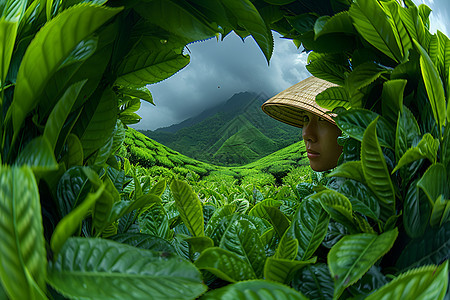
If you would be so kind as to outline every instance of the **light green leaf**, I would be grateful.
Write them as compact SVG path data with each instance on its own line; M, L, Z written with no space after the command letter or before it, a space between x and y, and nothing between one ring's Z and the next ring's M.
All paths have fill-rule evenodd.
M92 99L86 104L82 113L80 116L78 121L74 128L74 133L78 135L83 146L83 152L85 157L87 157L103 146L110 137L116 124L117 116L117 105L115 95L111 89L106 89L99 99Z
M169 256L163 257L160 253L141 249L111 241L102 239L78 238L70 238L61 250L54 263L50 264L49 269L48 281L51 286L66 297L78 299L120 299L133 298L144 299L150 296L154 299L193 299L205 292L206 286L202 283L201 274L191 263L178 257Z
M389 19L385 11L378 1L364 0L358 0L353 3L349 9L349 13L353 21L354 26L361 36L376 48L389 57L398 62L402 62L405 54L400 44L400 39L395 27L394 21Z
M440 145L439 140L434 138L430 133L426 133L421 140L417 146L409 149L404 153L391 173L393 173L398 170L402 167L415 161L420 159L424 159L428 158L431 163L436 163L437 157L437 153Z
M201 270L207 270L222 279L230 282L234 282L243 280L256 279L255 274L248 262L245 261L236 254L224 249L216 247L211 247L204 250L195 262L196 267Z
M270 206L265 206L264 209L266 210L269 220L273 227L277 232L278 236L283 236L283 235L286 230L290 225L290 221L286 215L278 208Z
M55 149L61 130L75 102L82 87L83 87L87 80L75 83L68 88L60 99L55 106L49 116L45 127L43 136L48 140L53 150Z
M104 190L105 186L101 185L95 193L89 193L84 200L84 201L77 206L60 221L53 232L50 243L51 248L54 254L57 255L69 237L73 235L80 226L82 221L88 214L91 209L95 203L101 196Z
M325 24L319 29L321 30L316 30L316 25L314 29L315 31L315 39L319 38L320 36L332 33L338 33L355 34L356 32L349 14L348 11L342 11L332 16L327 19Z
M7 75L12 55L14 47L18 26L18 23L5 20L6 19L0 19L0 42L2 46L0 50L0 86L2 89L5 84L5 79Z
M125 215L130 213L134 210L139 210L149 206L153 203L157 203L162 202L160 198L154 195L142 195L135 200L129 201L124 200L114 203L110 214L108 223L112 223L117 220L121 218Z
M363 175L362 165L361 161L348 161L338 166L328 174L328 177L339 177L351 179L363 183L365 182L364 173Z
M13 119L14 134L17 135L27 114L38 104L37 100L49 79L57 70L60 65L66 58L77 44L91 34L109 19L119 12L122 8L110 8L81 4L70 8L60 13L57 17L46 23L36 35L30 44L25 53L18 72L17 79L13 101L8 112Z
M244 261L250 265L255 278L259 278L263 272L263 268L266 257L264 249L264 246L261 241L259 232L253 224L249 220L241 219L232 222L230 226L228 226L221 239L219 247L230 251L239 256Z
M426 49L428 49L431 37L431 35L427 28L425 27L422 19L419 15L418 9L415 5L413 6L408 5L408 8L402 8L399 10L400 16L408 32L411 36L412 40L416 40Z
M343 87L330 87L322 92L316 96L316 101L318 105L333 112L333 108L342 107L348 110L351 106L347 90Z
M397 123L395 143L395 147L396 161L399 161L404 154L412 145L416 137L420 136L420 129L418 124L414 116L409 109L405 105L400 112Z
M427 196L430 203L434 206L435 201L442 195L446 198L449 194L449 186L447 176L447 172L445 168L442 163L438 163L430 166L423 175L417 184L418 187L422 189Z
M369 85L378 79L381 75L389 73L388 68L379 64L372 62L365 62L353 68L355 69L350 73L347 79L346 84L349 88L350 95L353 95L356 91L365 87Z
M385 12L388 17L389 21L391 21L394 32L395 37L398 38L397 42L400 49L406 58L408 52L412 47L412 42L410 38L409 34L405 27L403 23L400 14L400 10L404 8L395 1L387 1L385 2L380 2Z
M167 184L165 179L161 179L153 186L149 192L149 194L151 194L155 195L159 197L162 195L166 188L166 186Z
M30 141L20 153L19 156L16 160L15 165L19 166L26 165L30 167L33 171L38 173L56 170L58 167L58 165L51 146L45 137L39 136Z
M359 280L372 266L376 261L390 250L394 243L398 234L398 230L396 229L384 233L380 235L367 233L345 236L331 248L328 254L328 263L331 275L335 282L335 290L334 297L337 298L341 295L344 289Z
M442 137L442 127L445 123L447 117L446 114L446 104L444 88L440 77L438 71L426 51L418 42L414 40L414 44L421 55L420 62L422 77L424 81L428 97L432 108L433 114L435 120L438 125L438 131Z
M310 199L304 199L302 202L292 222L293 226L294 234L298 241L299 246L298 251L298 256L302 262L311 257L322 242L328 230L329 218L327 211L322 208L321 202ZM350 221L351 219L351 206L350 208ZM320 200L325 199L318 196ZM337 206L334 206L334 209L338 209ZM327 205L328 208L333 205Z
M449 272L448 267L448 260L440 266L427 266L411 270L405 273L401 274L393 280L367 297L366 300L388 299L395 300L415 298L416 299L443 300L445 296L448 285L448 276Z
M125 87L121 87L118 89L118 93L138 98L154 105L153 99L152 95L147 87L135 88Z
M383 83L382 100L382 115L388 120L392 123L396 123L398 118L398 114L402 111L403 101L403 96L404 90L406 86L407 80L403 79L393 79L395 80L390 80Z
M269 257L266 261L264 268L264 277L265 279L287 284L292 280L294 273L302 268L307 265L316 263L317 257L312 258L308 260L304 260L300 261L296 260L291 260Z
M294 260L297 256L299 248L299 244L298 240L295 236L295 227L297 226L297 222L293 222L289 228L285 232L282 236L279 242L274 255L273 254L273 258L278 259L290 260Z
M0 258L0 282L11 299L40 299L45 297L46 285L46 274L47 262L39 196L39 192L35 178L29 167L16 167L0 166L0 233L1 237Z
M261 16L258 11L250 0L220 0L222 3L238 21L239 26L243 27L246 31L250 33L258 45L261 50L264 54L268 63L272 55L273 49L273 37L271 32Z
M173 180L170 186L174 199L182 220L193 236L204 236L204 222L203 218L202 205L196 194L192 190L190 186L186 183L178 180Z
M252 208L248 214L249 216L253 216L269 220L269 214L268 216L266 209L265 211L265 207L279 207L284 203L280 200L266 199L258 203Z
M250 281L240 282L228 285L224 287L210 291L201 297L200 300L205 300L212 299L210 300L220 299L229 300L233 299L246 300L260 299L269 300L283 300L287 299L294 300L307 300L307 298L300 293L285 285L267 280L252 280Z
M378 141L376 126L378 119L377 117L367 128L364 134L361 149L361 158L364 176L367 184L377 197L381 207L380 219L386 221L390 216L395 215L395 193L394 189L382 150Z
M112 187L115 192L115 188L107 175L104 180L105 189L100 196L95 202L92 214L92 225L96 231L98 236L101 232L105 229L108 224L108 220L111 213L112 208L113 204L116 200L110 191Z
M449 221L450 213L450 200L446 199L446 201L441 194L438 199L435 201L431 215L430 221L430 225L433 226L442 226L442 224L448 221Z

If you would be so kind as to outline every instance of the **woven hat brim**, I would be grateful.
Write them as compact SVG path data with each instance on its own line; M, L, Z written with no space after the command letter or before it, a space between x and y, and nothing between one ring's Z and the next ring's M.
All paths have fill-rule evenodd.
M312 76L283 91L266 101L262 106L262 110L271 117L287 124L298 127L302 127L303 123L301 117L304 113L306 111L323 118L333 124L335 123L332 117L337 116L328 110L321 107L316 103L315 99L318 94L330 87L337 86L337 85L321 79Z

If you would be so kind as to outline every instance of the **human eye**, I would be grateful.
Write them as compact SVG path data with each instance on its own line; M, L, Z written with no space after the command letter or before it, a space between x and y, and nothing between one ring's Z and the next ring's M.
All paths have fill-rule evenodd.
M300 117L300 121L304 122L308 122L309 121L309 117L306 115L301 115Z

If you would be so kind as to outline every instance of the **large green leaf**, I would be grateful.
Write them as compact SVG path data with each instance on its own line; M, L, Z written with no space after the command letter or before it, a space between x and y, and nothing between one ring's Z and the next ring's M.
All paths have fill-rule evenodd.
M273 49L273 39L272 34L261 16L258 11L250 0L220 0L224 6L229 10L238 21L238 25L243 27L246 31L250 33L258 45L261 50L264 54L268 63L272 55Z
M294 229L294 234L298 241L298 256L302 262L311 257L322 242L328 230L329 218L329 214L322 207L321 202L310 199L304 199L294 217L292 224L294 224L293 231Z
M325 190L311 196L311 200L312 199L319 201L323 208L330 214L331 218L347 227L352 233L355 229L353 222L353 218L352 214L353 212L351 203L349 199L343 195L333 190Z
M328 254L328 263L331 275L335 281L335 288L334 297L339 297L345 288L353 284L363 276L377 260L389 251L393 245L398 235L398 230L396 229L379 235L367 233L352 235L343 237L338 243L331 248Z
M400 10L404 8L395 1L387 1L385 2L380 2L385 11L388 18L392 22L394 30L394 34L398 39L398 46L406 58L408 52L412 47L412 42L407 30L401 19Z
M296 273L292 282L292 286L297 290L301 292L310 299L314 299L327 300L333 298L333 280L330 274L329 269L327 265L323 263L318 263L313 265L308 265L303 268Z
M433 266L433 265L411 270L405 273L401 274L393 280L367 297L366 300L387 299L409 299L413 298L418 299L441 300L444 299L447 290L449 277L448 260L440 266Z
M335 120L340 129L346 133L351 137L357 140L362 142L365 130L373 120L379 116L374 112L363 109L353 109L346 112L343 112L338 115ZM381 146L393 149L395 134L393 126L385 119L381 117L377 125L377 130L376 130L379 142Z
M431 39L431 35L427 28L425 27L422 19L419 15L419 11L415 5L408 5L408 8L401 8L399 11L400 16L408 32L413 40L417 40L425 49L428 49Z
M292 222L291 225L285 232L282 236L279 242L274 255L273 254L273 258L278 259L290 260L294 260L297 256L299 248L299 244L298 240L295 236L295 229L297 226L297 222Z
M237 254L221 248L216 247L212 247L203 251L194 264L201 270L207 270L222 279L230 282L234 282L243 280L256 279L255 274L249 263L240 258Z
M288 217L282 212L277 208L270 206L269 206L264 207L268 215L269 219L269 220L273 227L277 232L278 236L283 236L283 235L286 230L290 225L290 221Z
M247 220L241 219L233 222L227 229L223 235L219 245L220 247L236 254L251 266L255 278L258 278L262 276L264 264L266 257L264 250L264 246L261 241L259 233L254 224Z
M205 235L211 237L215 242L215 244L217 247L223 234L222 226L219 224L223 224L225 219L230 216L234 213L236 209L236 205L232 204L228 204L221 207L217 208L213 214L208 222L207 226L205 230Z
M394 189L382 150L378 141L376 126L378 119L377 118L368 126L364 134L361 149L361 158L364 175L368 186L372 190L379 200L381 210L380 219L385 221L395 214L395 193Z
M63 217L69 213L75 206L82 202L89 192L91 190L92 184L85 172L83 167L76 166L69 169L62 175L58 183L57 190L57 204L59 212L61 217Z
M120 197L117 193L114 186L109 177L105 177L104 182L105 188L101 195L97 200L94 205L92 213L92 226L96 231L98 236L107 226L112 208L114 202L119 201Z
M346 196L350 200L352 207L353 211L358 212L376 221L378 221L380 213L380 207L377 199L373 193L368 189L366 185L355 181L350 180L346 180L339 188L339 192Z
M353 3L349 10L350 15L353 21L354 26L361 36L376 48L389 57L398 62L402 62L405 55L404 50L401 46L399 37L393 20L389 19L383 8L378 1L366 0L358 0Z
M42 92L48 80L57 70L60 65L66 58L77 44L91 34L109 19L119 12L122 8L108 8L83 4L69 8L61 13L57 17L46 23L36 35L28 47L21 63L17 77L17 83L15 89L14 98L10 107L13 120L13 125L16 136L27 114L38 104L36 100Z
M3 88L8 71L14 47L18 26L18 23L5 20L6 19L0 19L0 41L2 45L0 52L0 84L1 88Z
M442 224L450 220L450 200L448 199L444 199L442 194L441 194L435 202L432 211L430 219L430 225L435 227L436 226L442 226Z
M148 194L150 195L143 195L139 197L135 200L130 201L124 200L114 203L107 223L111 223L119 219L135 210L140 210L146 207L148 207L152 204L161 202L160 198L154 195Z
M432 264L438 264L448 258L448 253L450 253L450 222L446 222L441 228L435 229L429 229L424 233L422 237L413 240L405 247L396 263L396 267L403 271L422 266Z
M104 184L94 193L89 193L82 203L75 208L60 221L53 232L50 243L51 248L54 254L58 254L62 247L69 237L73 235L80 226L82 221L88 214L88 213L95 204L95 203L101 196L104 190Z
M333 111L334 108L341 107L348 109L352 106L349 101L349 96L346 88L342 87L330 87L322 92L316 96L316 100L317 104L326 109Z
M103 91L99 99L91 99L99 95L94 94L86 105L75 126L74 133L78 135L83 146L83 152L85 157L87 157L103 146L110 137L116 124L117 116L117 105L115 95L111 89L108 88Z
M450 169L450 126L448 125L447 125L444 132L443 140L441 144L441 148L442 154L441 159L441 163L443 163L445 168L448 170Z
M384 74L389 73L389 69L386 67L381 65L374 62L365 62L355 67L348 77L346 83L349 88L350 94L351 96L358 90L363 88L369 85L375 81Z
M252 208L248 214L249 216L253 216L266 219L269 219L269 215L265 209L265 207L279 207L284 203L280 200L266 199L258 203Z
M55 106L49 116L45 127L43 136L48 140L54 151L58 138L62 128L76 100L81 89L87 80L73 84L69 87Z
M169 256L147 250L140 249L108 240L83 238L71 238L66 243L57 257L55 262L50 264L49 268L48 281L52 287L67 297L78 299L113 299L138 298L142 299L150 297L154 299L193 299L201 295L206 290L206 286L202 283L201 274L192 264L178 257Z
M431 163L436 163L437 157L437 153L440 145L439 140L434 138L430 133L426 133L416 147L413 147L407 150L400 158L396 166L392 171L393 173L404 166L413 162L420 159L424 159L428 158Z
M63 160L65 163L67 168L70 168L75 166L79 166L83 165L83 160L84 158L82 145L79 139L76 135L70 133L67 137L67 152Z
M337 33L356 34L355 29L352 23L352 20L349 15L348 11L343 11L336 14L331 17L326 17L324 25L318 28L316 23L314 28L315 34L316 39L323 35L333 33Z
M407 80L403 79L393 79L395 80L390 80L383 83L382 100L382 111L383 116L392 123L396 123L398 118L398 114L402 111L403 101L403 96L404 90L406 86Z
M156 83L165 79L171 76L186 66L189 62L189 56L181 54L180 51L176 51L168 46L168 49L164 48L161 49L161 44L160 39L144 39L134 48L130 52L118 65L117 74L118 77L115 83L122 86L142 87L148 84Z
M43 172L56 170L58 166L57 162L50 143L48 141L44 136L39 136L30 141L20 153L15 162L15 165L21 166L22 165L26 165L32 168L33 171L38 173Z
M404 154L412 145L416 137L420 136L420 129L418 124L414 116L410 110L404 105L398 116L397 126L396 128L395 149L396 161L399 161Z
M160 237L166 239L169 228L169 222L167 214L163 206L159 203L153 203L149 208L139 215L139 224L140 232L142 233Z
M118 93L130 96L135 97L148 102L152 104L154 104L152 95L148 89L147 87L135 88L125 87L121 87L118 89Z
M293 276L295 272L299 270L305 266L310 264L314 264L317 260L317 256L308 260L304 260L300 261L296 260L291 260L269 257L266 261L264 267L264 277L265 279L287 284L291 281Z
M178 180L173 180L170 186L173 196L181 218L183 222L189 230L190 233L194 236L204 236L204 222L203 218L202 205L196 194L192 190L190 186L186 183Z
M345 178L352 179L359 182L364 183L365 181L364 175L362 169L362 165L361 161L349 161L339 165L328 174L329 177L341 177Z
M405 230L408 235L413 238L418 238L422 236L427 226L430 217L432 206L429 201L425 193L421 192L417 186L418 179L415 179L410 185L407 189L406 194L403 200L403 222Z
M442 137L442 127L445 123L447 118L445 94L443 84L435 65L434 65L425 49L416 41L414 39L414 44L421 55L420 62L422 77L424 81L428 97L432 108L433 114L435 120L438 125L438 130Z
M155 236L146 234L138 233L123 233L117 234L107 238L120 243L126 244L138 248L150 250L155 251L174 253L175 251L174 247L166 240L162 238Z
M32 171L27 167L14 167L0 166L0 234L2 240L0 250L0 275L1 283L11 299L45 299L47 261L46 254L38 187Z
M423 175L417 184L418 187L422 189L427 196L429 201L433 205L440 195L444 195L444 197L449 197L449 184L447 176L447 172L445 168L441 163L437 163L430 166Z
M208 292L199 299L204 300L212 299L235 300L251 300L255 299L274 300L283 300L287 299L296 300L304 300L308 299L299 292L298 292L285 285L267 280L252 280L250 281L240 282Z

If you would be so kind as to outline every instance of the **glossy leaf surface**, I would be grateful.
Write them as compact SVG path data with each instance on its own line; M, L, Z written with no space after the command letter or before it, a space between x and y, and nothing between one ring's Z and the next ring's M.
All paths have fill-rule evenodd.
M270 280L286 284L288 284L292 278L293 274L305 266L310 264L314 264L317 260L317 256L308 260L303 260L301 261L295 260L277 259L279 258L268 257L264 267L264 278Z

